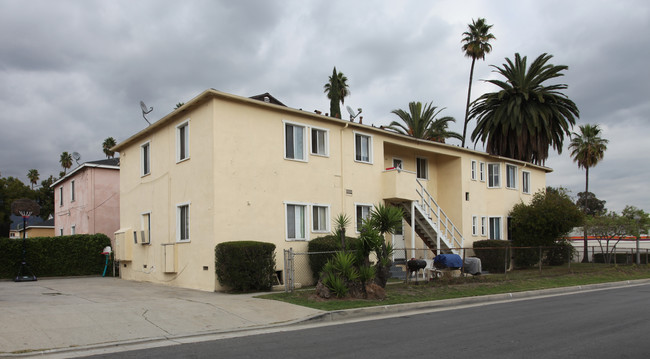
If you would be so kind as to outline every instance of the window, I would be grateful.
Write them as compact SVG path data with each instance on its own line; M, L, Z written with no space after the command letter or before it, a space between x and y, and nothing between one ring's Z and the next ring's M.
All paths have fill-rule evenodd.
M315 128L311 128L311 153L315 155L325 156L329 156L328 139L328 130L319 129Z
M142 234L142 243L151 243L150 238L151 240L150 230L151 232L151 222L150 213L143 213L141 216L141 231L145 233Z
M75 235L76 233L76 225L72 225L71 228L71 235Z
M416 160L416 166L417 178L420 179L428 179L428 162L426 158L417 157Z
M392 164L394 169L403 169L403 163L402 159L397 158L393 158Z
M477 162L474 160L473 160L471 162L471 180L476 180L476 179Z
M59 194L60 202L60 206L63 206L63 186L59 188Z
M312 205L312 219L313 225L312 230L315 232L325 232L325 233L329 232L329 207L320 205Z
M306 210L307 206L302 204L286 204L287 235L287 240L307 240L307 221L306 217L307 213Z
M499 217L489 217L489 239L502 239L501 232L501 218Z
M478 217L476 216L472 216L472 235L475 236L477 235L478 227L477 229L478 223Z
M71 202L74 202L75 200L75 182L73 179L71 182Z
M488 187L491 188L495 188L500 187L500 164L498 163L488 163Z
M530 192L530 172L526 171L522 171L522 189L523 193L529 194Z
M481 182L485 182L485 164L484 162L480 162L479 165L479 177Z
M177 141L176 142L177 146L176 151L176 158L177 162L183 161L189 158L189 149L190 151L189 144L189 120L179 124L176 128L176 137Z
M177 231L176 238L177 242L190 242L190 203L185 203L177 205Z
M295 124L285 122L285 158L289 159L305 161L306 160L305 151L305 127Z
M355 161L367 163L372 163L372 138L371 136L355 133Z
M141 176L145 176L150 174L150 142L147 142L142 145L141 146Z
M516 189L517 187L517 167L513 165L506 164L506 187L512 189Z
M485 236L487 232L486 233L487 218L484 216L482 216L481 219L481 236Z
M372 205L361 204L357 204L356 207L356 231L360 233L361 226L362 228L363 221L369 217L372 209Z
M60 228L59 231L59 236L63 236L63 228Z

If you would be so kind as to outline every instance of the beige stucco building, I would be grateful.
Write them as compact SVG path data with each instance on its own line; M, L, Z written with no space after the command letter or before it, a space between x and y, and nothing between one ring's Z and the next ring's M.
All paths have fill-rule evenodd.
M357 235L357 224L377 203L390 202L405 209L404 239L398 247L426 247L447 250L458 247L471 248L472 241L490 238L507 239L507 213L515 203L528 201L537 190L545 188L545 176L550 169L451 145L415 139L370 126L285 107L270 96L253 98L240 97L210 89L115 147L120 154L120 230L116 232L116 256L121 260L120 275L126 279L155 282L210 291L220 289L214 266L214 248L223 241L252 240L270 242L276 245L277 270L283 270L283 249L306 251L308 240L331 233L332 218L342 212L354 219L347 230L348 235Z
M60 179L52 184L55 193L54 214L54 231L56 236L79 234L92 234L101 233L105 234L110 238L114 238L114 232L119 229L119 157L87 162L82 164Z

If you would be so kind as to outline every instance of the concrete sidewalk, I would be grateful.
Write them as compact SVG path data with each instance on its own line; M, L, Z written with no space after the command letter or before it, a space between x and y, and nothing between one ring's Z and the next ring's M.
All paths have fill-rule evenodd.
M105 344L152 340L266 327L270 325L290 322L318 315L321 311L271 300L253 298L253 294L238 295L191 290L149 283L127 281L116 278L82 277L59 279L40 279L34 282L24 282L0 281L0 356L24 353L36 354L55 349L90 347Z

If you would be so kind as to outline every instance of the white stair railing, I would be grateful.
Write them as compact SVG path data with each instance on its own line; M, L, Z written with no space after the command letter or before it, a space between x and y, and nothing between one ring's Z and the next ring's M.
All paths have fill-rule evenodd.
M420 209L426 217L430 220L438 234L438 238L442 240L450 248L463 248L464 239L461 232L457 228L420 181L416 179L418 186L416 190L420 198L419 203ZM440 244L438 240L438 248L440 248Z

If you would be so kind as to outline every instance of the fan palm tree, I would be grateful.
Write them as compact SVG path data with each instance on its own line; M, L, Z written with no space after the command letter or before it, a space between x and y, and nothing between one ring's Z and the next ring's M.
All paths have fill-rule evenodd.
M579 111L574 102L560 91L567 88L567 84L543 85L545 81L562 76L562 71L568 69L568 66L547 64L552 56L545 53L536 58L527 70L526 66L527 58L516 53L514 62L507 58L503 68L492 65L496 72L504 76L506 80L485 80L501 88L498 92L487 93L479 97L472 105L470 112L470 119L477 118L477 125L472 134L472 139L475 143L481 140L485 145L488 153L512 158L537 164L543 164L548 157L548 151L551 146L561 154L564 135L570 135L570 131L579 115Z
M113 137L109 137L104 140L104 141L102 145L103 151L107 158L114 158L114 151L111 151L111 147L112 148L116 145L116 141Z
M451 137L456 138L460 138L459 134L447 131L448 122L456 122L452 117L435 118L444 108L439 109L431 103L423 104L419 102L409 102L409 110L408 112L401 109L397 109L390 112L399 117L402 122L392 121L386 129L391 131L410 136L423 139L444 142L445 138Z
M586 173L585 188L585 193L588 193L589 175L589 168L594 167L599 161L603 159L607 146L608 140L600 137L601 130L598 125L590 125L579 126L580 133L573 133L569 148L574 161L578 163L578 168L585 168ZM584 254L583 262L587 262L588 245L587 240L587 230L585 224L584 229ZM588 196L585 196L584 209L586 214L588 206Z
M464 43L462 47L466 57L472 58L469 81L466 107L464 123L461 146L464 147L465 143L466 133L468 121L472 85L475 62L478 59L484 60L486 54L491 53L492 47L489 43L490 40L496 40L495 36L489 32L493 25L487 25L485 18L480 18L476 20L472 20L472 24L468 24L469 31L464 32L462 42Z
M72 165L72 158L70 154L66 151L65 151L61 154L60 159L60 163L63 168L64 168L63 175L64 177L67 172L67 168L68 170Z
M28 172L27 176L31 184L31 188L33 189L34 187L38 182L39 178L39 174L38 170L34 169L30 169Z

